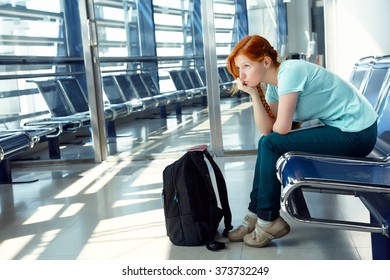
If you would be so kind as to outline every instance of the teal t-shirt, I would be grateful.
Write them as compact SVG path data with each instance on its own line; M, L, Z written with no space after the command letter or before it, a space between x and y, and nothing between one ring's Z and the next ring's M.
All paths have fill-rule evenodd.
M272 85L268 85L266 95L267 102L278 102L279 96L294 92L298 92L298 99L293 121L301 122L316 119L318 119L327 125L336 127L346 132L355 132L360 131L372 125L377 120L377 114L371 105L364 96L357 91L353 86L335 74L318 65L301 60L285 60L280 66L278 76L278 86Z

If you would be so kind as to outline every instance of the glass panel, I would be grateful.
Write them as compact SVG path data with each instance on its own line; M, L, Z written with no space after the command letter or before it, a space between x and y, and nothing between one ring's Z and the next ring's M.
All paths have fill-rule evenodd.
M20 157L47 159L52 158L70 158L93 157L93 150L90 146L88 153L74 151L70 148L75 142L80 143L79 139L68 136L87 131L89 142L88 123L88 104L72 103L77 99L76 92L72 91L75 95L68 95L58 81L62 79L71 77L84 80L84 64L81 54L75 52L73 48L81 49L81 37L70 46L67 41L76 37L80 28L77 22L72 22L73 31L69 34L65 16L65 9L71 7L60 0L30 0L10 1L0 0L0 105L1 109L0 116L0 132L23 131L29 133L37 141L32 150L22 154ZM56 137L46 138L45 130L61 132L58 143L56 143ZM51 142L50 149L45 146L49 140ZM63 144L62 140L67 137L67 144ZM82 111L83 115L77 114ZM80 145L81 149L85 145Z
M131 112L115 121L115 134L109 134L109 155L124 156L145 156L160 153L182 152L195 145L210 142L209 127L207 121L208 115L205 104L204 88L195 90L191 87L190 89L178 91L176 86L171 77L170 71L194 68L193 14L194 6L194 0L149 1L125 0L94 0L94 6L96 19L103 86L104 98L109 106L119 106L125 104ZM180 73L180 79L187 77L187 73ZM187 79L186 86L190 83Z
M258 139L260 135L257 130L253 118L253 111L251 102L246 94L241 94L234 96L231 95L231 90L234 85L233 77L228 72L226 68L226 58L234 47L237 40L238 26L238 21L241 17L236 14L236 1L232 0L228 1L224 1L214 0L214 18L215 30L216 50L218 58L218 72L220 81L221 111L221 116L223 140L223 147L226 154L235 153L241 153L250 150L256 150Z
M191 0L154 1L122 0L94 0L94 6L102 80L104 106L110 155L148 156L159 153L183 152L191 146L210 142L210 130L204 72L202 41L196 28L202 23L193 10L200 12L200 2ZM0 0L0 83L1 129L25 128L25 124L45 118L62 118L72 116L71 126L68 122L63 128L75 130L60 136L69 144L61 146L61 157L80 158L94 158L89 125L89 99L95 92L87 93L87 74L84 65L81 27L77 1L54 0L50 1L39 0L9 1ZM235 1L215 1L216 48L219 58L218 62L221 67L236 40ZM245 98L230 98L221 79L223 120L226 130L225 139L239 139L231 125L235 108L245 107ZM178 71L178 80L184 80L187 88L180 90L173 80L174 71ZM225 150L246 146L234 140L234 145L227 142ZM81 129L71 127L76 125L74 117L80 117ZM224 83L231 82L225 72ZM40 158L49 158L49 154Z
M42 115L48 115L48 109L34 84L29 82L27 76L43 74L53 74L57 69L49 60L46 64L28 63L28 60L18 60L14 58L17 56L57 56L58 46L63 44L63 40L59 38L59 34L62 24L62 18L59 12L59 1L53 1L48 5L42 5L42 1L18 1L17 5L12 3L16 1L0 1L0 55L2 56L0 70L0 90L1 94L0 105L2 109L0 113L0 118L5 118L2 122L2 129L12 129L21 128L23 119L16 118L17 116L26 115L30 115L36 112L42 112ZM14 116L14 121L7 121L6 117L10 119ZM47 31L42 33L42 28Z
M217 47L217 53L224 58L231 52L239 38L235 37L237 26L244 23L237 20L241 20L246 11L248 20L248 34L260 34L269 40L271 44L277 49L279 53L282 53L281 45L283 37L278 39L278 28L277 5L277 0L252 0L246 2L246 7L247 11L240 9L238 13L232 8L229 13L219 14L215 17ZM233 105L223 107L222 114L224 148L226 152L240 152L244 151L253 152L257 149L258 141L261 135L256 126L254 121L252 104L247 94L243 93L230 98L228 97L223 97L222 100L229 100ZM226 81L232 78L223 75L225 63L221 58L220 65L223 69L219 68L221 81ZM227 7L227 1L222 1L214 0L215 11L223 9L217 7L216 3L220 2L224 7L225 10L229 10ZM227 86L222 88L221 96L226 96L230 87L228 82ZM230 6L232 7L240 1L230 1Z

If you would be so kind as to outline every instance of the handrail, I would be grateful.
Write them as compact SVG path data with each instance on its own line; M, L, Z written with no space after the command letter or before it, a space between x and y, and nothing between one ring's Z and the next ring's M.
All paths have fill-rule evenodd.
M31 74L20 74L4 75L0 75L0 80L15 79L23 79L21 78L30 79L34 78L51 77L72 76L81 75L85 75L85 72L59 72L57 73L51 73Z
M8 116L0 117L0 123L6 123L10 122L17 121L24 119L50 114L51 113L47 110L43 111L40 111L27 114L18 115L14 116Z
M0 65L57 65L80 64L84 63L83 57L66 57L58 56L60 57L40 56L8 56L0 55ZM167 56L163 57L153 56L133 56L129 57L100 57L100 63L116 63L147 62L153 61L158 62L187 61L202 59L204 59L204 56ZM77 72L60 72L56 73L24 74L16 74L0 75L0 80L15 79L21 79L25 78L28 79L44 77L74 76L77 75L85 75L85 71L81 71ZM224 59L228 56L225 55L216 56L219 60ZM114 72L122 71L123 70L118 70ZM154 69L146 69L148 70L156 70ZM140 69L141 71L145 69Z
M105 0L106 1L96 0L94 2L95 5L107 7L116 8L123 8L124 2L123 0L111 1L113 0L109 1ZM136 5L134 1L135 0L131 1L129 0L125 3L132 7L135 7Z
M12 56L0 55L0 65L13 65L46 64L72 64L83 63L83 57L74 57L54 56L56 57L48 56ZM184 60L188 60L203 59L205 56L198 55L196 56L163 56L165 57L157 56L138 56L116 57L100 57L100 61L104 63L109 62L133 62L156 61L161 61ZM220 59L224 59L228 57L225 55L218 55L217 58Z
M10 4L6 4L1 6L0 11L0 16L14 17L19 18L30 20L35 20L39 19L53 21L57 21L58 19L62 19L61 13L57 13L35 10L25 8L27 7L19 6L13 6Z
M64 41L60 38L41 37L13 35L2 35L2 39L0 42L1 45L6 45L13 44L30 46L50 46L56 43L60 44L64 44Z
M0 94L0 98L7 98L21 96L31 95L35 94L39 94L39 93L38 89L34 88L30 88L26 89L23 89L7 91L1 91Z
M289 217L297 222L309 225L313 225L328 228L360 231L378 233L388 236L389 232L389 228L385 224L380 221L377 223L363 223L359 222L335 220L322 218L316 218L299 216L299 214L294 212L289 206L289 196L297 189L302 187L321 190L322 191L330 190L351 191L358 193L377 193L390 194L390 190L388 186L354 182L349 182L323 179L319 180L307 178L302 179L294 179L286 185L281 196L281 207L285 213L288 213Z
M58 56L54 57L50 56L12 56L0 55L0 65L18 65L41 64L64 64L83 63L83 60L84 61L82 57L68 57Z

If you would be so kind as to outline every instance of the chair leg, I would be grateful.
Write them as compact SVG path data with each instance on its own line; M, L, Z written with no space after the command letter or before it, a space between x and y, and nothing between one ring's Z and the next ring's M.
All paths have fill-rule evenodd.
M7 184L12 182L12 175L11 170L10 163L9 159L4 159L4 160L0 162L0 183L3 184Z
M378 233L371 233L371 238L372 256L373 260L390 260L390 238L382 234ZM370 221L372 222L376 221L374 217L370 214Z
M176 103L175 106L176 111L176 115L182 115L182 111L181 104L180 103Z
M311 218L311 216L308 208L301 188L298 188L291 193L288 201L293 213L300 217L307 219Z
M33 183L38 181L38 179L27 180L23 181L13 181L12 178L12 173L10 159L8 158L9 159L5 159L0 162L0 185L9 184L24 184Z
M159 107L160 109L160 117L163 118L167 118L167 113L166 106L161 106Z
M109 137L116 137L117 135L116 131L115 122L113 121L106 121L106 125L107 135Z
M59 137L54 137L56 138L49 138L48 141L49 155L50 159L60 159L61 157L59 143Z

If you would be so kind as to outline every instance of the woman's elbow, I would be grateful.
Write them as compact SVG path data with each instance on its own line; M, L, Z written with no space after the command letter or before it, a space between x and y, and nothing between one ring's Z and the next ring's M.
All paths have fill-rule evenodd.
M277 132L276 133L284 135L289 133L291 130L291 125L289 126L284 126L284 125L282 126L274 125L273 130L273 132Z
M265 136L273 132L272 127L266 128L268 127L258 127L259 131L261 134L261 135Z

